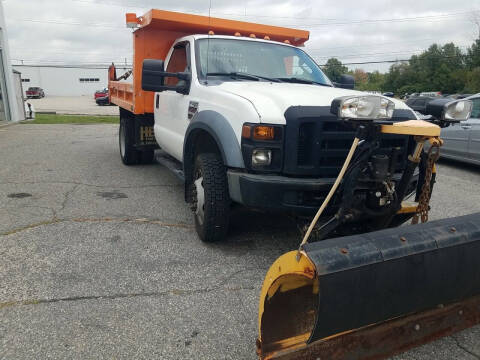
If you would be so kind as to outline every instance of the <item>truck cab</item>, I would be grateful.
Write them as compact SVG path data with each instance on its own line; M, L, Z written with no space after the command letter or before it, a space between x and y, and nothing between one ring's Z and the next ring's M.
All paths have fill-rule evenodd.
M156 147L162 150L158 156L169 159L168 164L177 164L177 172L185 182L185 198L191 205L198 234L203 241L217 241L225 238L228 228L230 206L237 203L250 208L293 213L299 215L311 215L318 209L338 174L354 137L355 131L350 124L340 121L331 111L332 101L340 97L366 95L350 89L353 83L333 84L309 55L299 47L292 44L297 38L281 41L271 39L278 32L270 30L271 36L243 35L232 31L231 35L218 34L214 32L191 34L174 39L164 59L144 57L133 74L141 78L141 90L153 97L151 114L136 114L124 106L121 112L120 145L122 160L127 164L139 163L142 158L151 161ZM388 157L394 180L399 179L413 144L407 135L383 135L377 154ZM388 99L394 106L391 121L417 120L415 113L400 100ZM111 89L112 102L123 105L128 98L128 87L114 83ZM415 176L407 191L414 192L417 186ZM336 211L334 203L326 214L332 214ZM210 19L206 27L215 28ZM232 27L242 27L232 20Z

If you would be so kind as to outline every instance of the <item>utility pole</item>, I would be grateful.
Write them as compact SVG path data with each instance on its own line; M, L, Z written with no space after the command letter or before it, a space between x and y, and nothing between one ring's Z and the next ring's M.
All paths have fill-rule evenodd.
M471 15L470 20L471 18L471 22L477 27L478 34L477 32L477 39L480 39L480 20L479 13L478 11L474 11Z

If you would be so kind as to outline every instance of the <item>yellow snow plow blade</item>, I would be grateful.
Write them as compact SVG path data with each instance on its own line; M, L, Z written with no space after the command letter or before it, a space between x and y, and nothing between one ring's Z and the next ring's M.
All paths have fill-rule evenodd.
M442 145L439 126L424 121L414 120L394 123L382 122L369 122L358 126L354 141L335 182L309 226L297 251L288 252L276 260L267 273L260 296L258 323L257 353L261 359L323 359L336 360L381 359L480 323L480 213L427 223L430 197L436 174L435 162L439 156L439 149ZM391 165L396 157L394 148L390 153L379 153L382 137L392 134L410 136L411 153L400 177L394 178L395 168ZM406 202L411 189L409 185L419 168L415 202ZM414 225L421 221L420 225L396 227L411 218ZM307 243L313 232L319 242ZM428 142L431 148L425 153L424 144ZM317 223L321 218L324 223L317 228ZM338 237L322 240L333 235Z
M257 350L260 359L380 359L480 323L480 222L480 213L422 224L327 240L305 245L297 262L297 250L284 254L269 269L262 288L259 308Z

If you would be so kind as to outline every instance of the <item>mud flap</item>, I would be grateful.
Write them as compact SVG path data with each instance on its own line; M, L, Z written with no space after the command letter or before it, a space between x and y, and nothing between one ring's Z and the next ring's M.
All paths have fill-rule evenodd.
M307 354L334 359L383 358L377 352L382 349L382 355L386 356L444 335L453 330L457 331L480 322L480 213L466 216L335 239L309 244L304 247L300 263L295 267L296 252L286 253L273 264L265 280L260 300L258 352L261 358L279 358L287 353L309 349L301 358L311 358ZM395 334L395 344L390 344L387 351L373 339L364 338L372 326L384 333ZM421 319L430 319L430 331L424 332L401 330L405 325ZM451 309L460 307L469 314L452 319ZM339 346L348 352L337 351L332 353L332 346ZM357 345L348 347L349 343L355 339ZM289 268L280 273L277 268ZM339 336L343 342L338 343Z
M148 150L157 149L158 145L155 138L154 129L154 120L152 116L148 115L135 115L135 146L137 150Z

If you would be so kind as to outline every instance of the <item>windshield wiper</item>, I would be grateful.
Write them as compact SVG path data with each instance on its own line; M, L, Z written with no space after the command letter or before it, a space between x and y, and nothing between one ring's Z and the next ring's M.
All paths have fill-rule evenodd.
M211 73L207 73L206 76L228 76L232 78L238 78L250 80L254 80L258 81L261 80L265 80L273 82L280 82L280 80L275 78L271 78L258 75L251 74L242 72L213 72Z
M296 83L311 84L324 86L328 87L332 87L332 85L327 84L314 81L306 79L293 77L288 77L283 78L276 78L279 80L285 82Z

